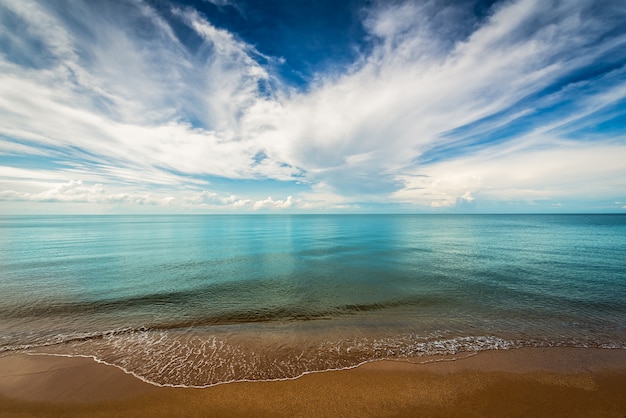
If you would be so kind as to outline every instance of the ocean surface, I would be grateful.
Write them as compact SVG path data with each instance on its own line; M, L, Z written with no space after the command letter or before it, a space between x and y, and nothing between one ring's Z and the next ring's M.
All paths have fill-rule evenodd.
M122 368L147 381L160 385L205 386L232 381L292 378L308 372L351 367L377 359L416 359L432 355L464 355L484 350L536 346L626 348L626 215L255 215L215 216L0 216L0 356L21 352L89 356Z

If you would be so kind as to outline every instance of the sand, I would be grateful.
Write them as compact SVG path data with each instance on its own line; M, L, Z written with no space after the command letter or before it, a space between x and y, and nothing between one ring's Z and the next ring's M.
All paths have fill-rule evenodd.
M91 359L19 354L0 357L0 417L50 416L55 417L96 417L109 416L132 417L230 416L349 417L421 416L432 417L464 416L469 417L626 417L626 350L558 348L486 351L464 359L423 364L394 361L383 361L366 364L354 369L310 374L295 380L271 382L246 382L226 384L202 389L157 387L146 383L114 367L97 363Z

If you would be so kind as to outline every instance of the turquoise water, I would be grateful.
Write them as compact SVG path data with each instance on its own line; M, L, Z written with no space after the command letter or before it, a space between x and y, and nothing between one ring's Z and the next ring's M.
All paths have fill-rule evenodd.
M204 386L228 381L290 378L310 371L342 368L381 358L409 358L435 354L458 354L490 349L530 346L561 346L626 348L626 215L240 215L236 216L98 216L0 217L0 355L22 351L91 356L126 369L149 381L166 385Z

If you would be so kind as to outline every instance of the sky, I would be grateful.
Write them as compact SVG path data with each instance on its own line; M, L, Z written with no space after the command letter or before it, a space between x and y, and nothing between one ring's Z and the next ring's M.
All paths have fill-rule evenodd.
M394 1L356 0L155 0L57 1L0 0L0 214L93 213L542 213L597 212L626 213L626 2L610 0L436 0Z

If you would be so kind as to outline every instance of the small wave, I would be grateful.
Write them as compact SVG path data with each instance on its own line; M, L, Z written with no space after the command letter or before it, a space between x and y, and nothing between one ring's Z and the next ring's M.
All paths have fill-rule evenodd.
M205 387L236 381L261 381L291 379L313 372L351 368L370 361L385 360L414 359L432 356L465 356L478 352L490 350L505 350L526 347L549 347L558 346L614 348L626 348L626 344L614 342L602 343L580 340L543 341L508 340L495 336L463 336L447 338L440 335L422 336L409 334L388 338L357 338L288 345L284 343L272 345L253 340L223 338L212 335L191 335L161 330L116 330L94 338L90 336L68 340L63 344L42 346L28 352L92 357L98 361L116 366L152 384L163 386L188 387Z
M275 306L252 305L238 306L218 306L209 304L209 297L197 292L184 291L180 292L161 293L115 300L64 302L44 302L0 309L0 318L10 319L63 317L77 318L125 312L131 317L136 314L140 317L162 318L152 322L142 322L141 328L156 330L178 329L201 326L272 322L308 321L332 319L337 317L409 306L413 307L444 306L451 300L437 295L416 295L392 298L375 302L360 302L347 304L302 306L298 304L286 304ZM185 306L188 311L181 315L181 306ZM224 287L233 286L225 283Z
M78 342L83 342L96 339L100 339L116 335L129 334L129 333L145 331L148 329L144 327L138 328L124 328L93 332L58 333L51 336L40 339L27 344L11 344L0 346L0 355L4 353L11 352L22 351L39 348L66 344Z

